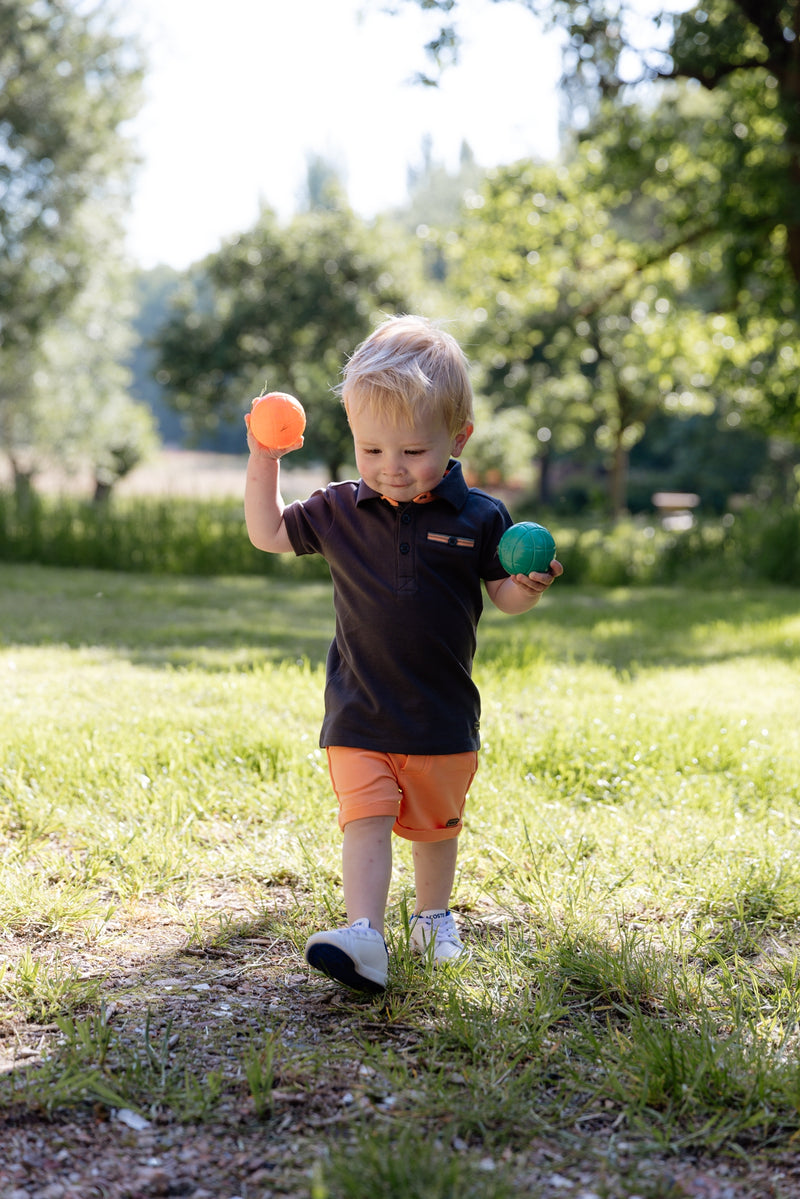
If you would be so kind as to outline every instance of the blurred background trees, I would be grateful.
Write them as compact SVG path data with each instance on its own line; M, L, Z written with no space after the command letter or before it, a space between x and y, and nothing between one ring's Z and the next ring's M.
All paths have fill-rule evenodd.
M128 392L130 379L121 362L130 336L124 310L113 310L120 291L119 245L134 153L122 130L138 104L143 67L133 42L116 34L110 4L74 5L58 0L4 0L0 7L0 440L20 502L25 502L36 474L54 454L64 464L80 456L98 476L109 482L138 460L153 437L153 423L147 412L136 413ZM115 425L102 437L97 424ZM120 420L109 421L110 405ZM110 460L109 436L117 458Z
M300 396L309 416L304 456L323 462L334 478L350 454L346 422L337 398L331 393L346 357L373 327L381 312L398 310L409 303L410 290L401 283L407 271L389 233L383 238L379 227L369 227L352 212L336 176L316 159L309 166L309 206L283 228L269 209L264 209L255 227L228 242L200 263L172 305L170 315L158 333L157 377L176 409L185 415L188 434L197 438L217 429L232 430L238 452L243 446L243 414L265 385L270 390L286 390Z
M540 476L547 496L546 461L574 425L561 419L560 397L573 412L584 397L593 414L582 430L604 457L611 511L620 512L628 502L628 458L656 416L711 417L717 422L716 452L724 456L728 435L746 428L772 442L772 461L798 460L788 446L800 441L798 291L800 256L800 7L796 0L708 0L679 13L666 6L647 22L638 5L597 0L519 0L526 9L565 32L564 88L569 104L571 130L558 166L519 164L493 174L461 235L459 282L469 304L480 313L481 362L499 407L526 405L538 435L546 425ZM440 70L458 53L459 0L425 0L425 7L439 8L446 22L428 49ZM785 472L772 485L784 501L796 495L796 474ZM703 491L701 471L693 489Z
M753 492L783 501L795 498L800 374L796 243L800 244L800 175L797 170L798 125L796 4L756 4L718 0L644 21L637 6L618 3L520 0L538 19L559 24L564 33L564 86L568 115L562 153L558 163L521 162L482 173L465 146L458 175L448 177L423 145L421 168L410 173L408 203L390 214L422 276L394 301L459 317L460 332L478 368L483 420L469 448L476 477L530 476L541 505L603 503L613 515L649 502L653 490L691 485L706 504L719 506L721 493ZM442 10L442 32L427 48L435 70L423 73L429 84L458 55L459 0L406 0ZM699 429L713 433L715 463L730 462L709 476L693 452ZM277 372L290 381L300 359L295 350Z
M800 385L800 0L710 0L644 20L640 4L601 0L516 0L532 13L531 38L545 22L561 28L564 48L564 135L557 162L520 161L484 171L464 144L457 171L446 171L423 142L403 202L369 222L353 212L335 162L310 158L304 202L288 222L264 206L256 221L187 270L125 271L119 260L119 227L134 160L124 123L135 109L144 66L134 43L116 34L109 5L4 0L0 10L0 436L20 492L49 456L68 466L89 465L98 499L161 438L174 443L242 453L244 410L264 385L296 392L310 412L303 461L321 463L332 477L349 468L349 439L334 389L346 357L385 312L417 310L448 320L475 364L479 419L467 462L476 479L516 484L539 510L624 512L649 507L657 490L697 491L706 510L720 512L738 495L784 504L797 502ZM396 0L398 20L408 3L442 11L442 30L428 48L427 83L458 56L460 0Z

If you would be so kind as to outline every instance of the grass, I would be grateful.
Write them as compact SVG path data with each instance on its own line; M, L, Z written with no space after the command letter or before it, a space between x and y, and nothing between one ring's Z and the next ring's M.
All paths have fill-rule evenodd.
M0 569L0 681L0 1103L9 1118L57 1123L99 1109L137 1113L168 1143L171 1128L215 1127L257 1142L271 1182L246 1194L304 1194L316 1199L580 1194L679 1199L687 1171L709 1162L744 1180L742 1195L793 1194L754 1180L792 1157L800 1131L800 937L800 737L798 723L800 624L796 590L763 587L747 591L554 589L534 614L514 620L486 612L476 673L484 703L484 748L461 845L455 905L473 956L468 966L437 974L409 957L402 933L412 880L409 846L398 843L390 912L391 978L384 999L369 1002L307 972L300 951L310 930L341 917L339 840L324 760L317 745L325 651L332 627L327 583L248 578L186 579L3 565Z

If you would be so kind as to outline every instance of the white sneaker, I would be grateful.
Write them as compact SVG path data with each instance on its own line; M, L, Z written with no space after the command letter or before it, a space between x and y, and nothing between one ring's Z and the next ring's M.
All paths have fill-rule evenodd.
M438 964L463 958L467 955L467 950L461 941L452 911L446 911L425 911L413 917L410 923L410 944L413 952L432 956L433 963Z
M371 927L368 919L362 918L345 928L315 933L306 942L304 956L309 965L335 980L357 990L375 993L385 989L388 976L388 954L383 936Z

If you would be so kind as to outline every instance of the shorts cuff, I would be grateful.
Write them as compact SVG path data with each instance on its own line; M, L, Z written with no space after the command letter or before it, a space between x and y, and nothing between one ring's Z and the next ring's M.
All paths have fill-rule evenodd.
M344 829L346 825L355 821L372 817L390 817L396 820L398 806L397 802L387 802L383 805L375 802L358 807L347 807L346 819L343 819L344 813L340 806L339 810L338 821L340 829Z
M431 829L411 829L395 823L393 831L396 835L413 842L437 842L457 838L463 829L463 822L454 827Z

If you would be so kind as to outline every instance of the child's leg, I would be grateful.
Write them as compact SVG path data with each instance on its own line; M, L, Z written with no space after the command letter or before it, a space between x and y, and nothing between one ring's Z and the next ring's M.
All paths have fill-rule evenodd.
M461 959L466 952L461 942L457 926L448 905L453 887L458 848L458 838L451 838L440 841L414 842L413 855L415 868L416 902L411 927L411 947L414 952L430 955L434 964Z
M342 857L344 898L349 923L362 918L368 918L371 926L383 935L385 914L392 869L392 832L395 816L376 816L352 820L344 826Z
M314 933L306 942L305 958L312 967L353 988L373 993L384 990L388 977L388 955L383 935L385 914L392 869L392 832L397 816L400 792L393 768L386 755L349 747L328 747L331 780L339 802L339 824L343 832L342 866L344 896L348 921L348 927Z
M418 952L427 952L430 944L434 962L460 958L464 953L455 920L448 907L454 883L458 851L458 841L466 798L477 767L477 755L474 751L459 754L409 758L402 769L403 800L396 830L411 839L415 874L416 899L411 927L411 947Z
M458 837L453 837L445 840L435 841L414 841L412 851L415 875L416 899L414 914L430 910L447 911L454 883L458 848Z
M354 989L375 993L385 989L388 976L388 955L383 936L385 913L392 868L391 838L395 815L358 818L347 822L343 830L343 886L348 922L348 927L318 932L309 937L304 950L306 960L312 967Z

